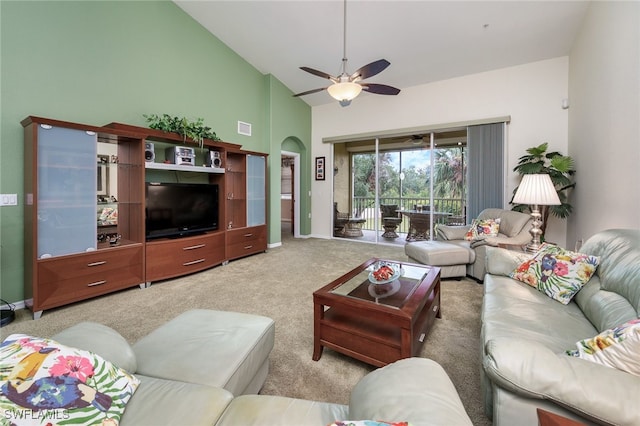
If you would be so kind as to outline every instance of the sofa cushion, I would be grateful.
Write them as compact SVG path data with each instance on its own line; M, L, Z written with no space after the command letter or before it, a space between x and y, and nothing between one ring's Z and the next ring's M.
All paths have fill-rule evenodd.
M640 230L634 229L610 229L599 233L588 239L581 248L582 252L602 257L597 273L600 279L602 289L616 293L627 299L636 312L640 314Z
M133 347L138 364L138 373L149 376L219 387L226 389L235 395L243 394L267 360L274 344L275 326L273 319L261 316L235 312L196 309L185 312L155 330L135 343Z
M412 426L429 425L472 425L453 384L442 367L433 360L422 358L406 358L373 371L360 380L351 393L349 407L349 419L381 419L387 421L408 421Z
M574 356L603 365L625 371L640 377L640 319L635 319L612 329L606 330L591 338L582 340L576 343L577 349L567 351L568 355Z
M234 397L231 393L223 389L202 385L177 381L172 381L137 374L140 384L134 396L130 401L119 426L146 426L169 425L215 425L222 414Z
M98 355L88 351L67 346L54 340L20 334L12 334L4 341L0 350L0 363L8 374L2 374L0 403L5 413L23 413L27 410L47 412L47 416L38 416L38 424L46 424L51 420L48 416L71 423L97 424L110 421L118 423L129 400L139 386L139 380ZM17 416L10 421L14 424L34 424L32 416Z
M568 251L558 246L545 244L536 254L533 258L525 261L514 270L510 277L524 282L563 304L567 304L589 279L593 276L599 261L599 257Z
M93 352L108 360L117 366L133 374L137 369L136 359L133 350L127 341L116 331L105 325L93 322L81 322L66 329L52 337L55 340L66 345L83 349Z
M562 353L568 348L573 346L577 340L587 338L598 333L593 326L584 316L579 307L573 301L566 305L554 302L546 296L525 284L510 278L487 274L484 281L484 292L482 312L482 342L497 338L519 338L526 339L540 343L557 353Z

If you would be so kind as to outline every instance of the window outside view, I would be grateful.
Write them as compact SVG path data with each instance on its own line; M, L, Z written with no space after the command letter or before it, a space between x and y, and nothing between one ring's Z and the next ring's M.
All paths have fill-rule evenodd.
M406 146L380 144L378 156L378 167L376 171L376 157L375 148L367 149L350 149L348 144L343 148L336 147L336 162L339 166L333 171L337 182L343 182L334 186L335 214L343 218L358 219L362 222L352 224L363 230L363 236L358 232L350 234L339 233L335 236L354 237L362 237L369 241L381 241L401 243L416 230L411 228L410 211L431 212L434 223L465 223L466 173L465 153L466 145L466 138L435 142L435 148L431 151L427 141ZM390 207L393 212L393 206L397 206L395 216L402 220L391 231L385 226L389 223L382 218ZM346 174L339 174L348 166L348 184Z

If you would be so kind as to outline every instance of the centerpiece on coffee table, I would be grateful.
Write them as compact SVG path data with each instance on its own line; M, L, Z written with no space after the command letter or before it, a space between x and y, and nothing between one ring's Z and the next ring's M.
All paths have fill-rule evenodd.
M374 264L372 269L369 274L368 278L371 283L380 285L389 283L394 281L398 279L402 274L402 268L397 264L390 263L386 262L379 262Z

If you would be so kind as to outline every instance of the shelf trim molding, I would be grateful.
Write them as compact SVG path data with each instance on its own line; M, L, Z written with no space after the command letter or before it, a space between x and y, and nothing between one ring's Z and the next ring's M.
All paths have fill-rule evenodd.
M167 170L184 171L201 173L222 174L226 173L224 168L219 168L203 166L179 165L168 163L161 163L145 162L145 169Z

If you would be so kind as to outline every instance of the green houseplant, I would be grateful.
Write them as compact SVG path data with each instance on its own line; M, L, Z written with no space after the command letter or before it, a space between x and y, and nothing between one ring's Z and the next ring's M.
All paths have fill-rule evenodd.
M530 174L548 174L553 183L561 203L560 205L548 206L540 206L543 222L541 228L543 237L546 230L547 221L550 213L559 218L564 219L568 217L572 211L572 206L568 201L570 189L575 187L575 183L572 179L575 173L573 159L558 152L547 152L548 147L548 143L544 143L538 146L530 148L526 150L528 154L520 157L517 165L513 170L521 175ZM512 210L523 212L530 212L530 206L523 204L515 204L512 208ZM517 186L513 191L512 200L518 188Z
M215 132L209 127L204 125L204 120L198 117L195 121L191 121L183 117L182 118L166 114L158 115L154 114L144 115L150 128L167 132L171 132L179 134L183 136L185 141L189 138L196 142L202 148L204 139L209 139L215 141L220 141Z

